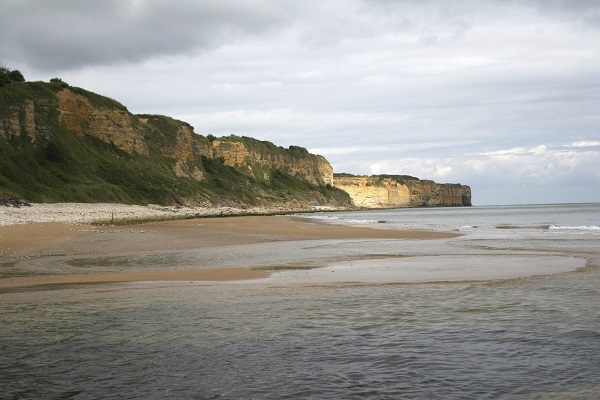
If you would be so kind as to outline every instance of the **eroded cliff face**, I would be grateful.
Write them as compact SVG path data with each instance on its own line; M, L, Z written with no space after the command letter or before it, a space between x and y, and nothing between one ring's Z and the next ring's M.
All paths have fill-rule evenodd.
M96 137L106 142L113 143L116 147L129 153L136 152L140 154L148 155L149 151L140 128L127 110L121 110L113 108L93 106L86 96L75 93L68 89L64 89L56 93L60 120L69 130L79 136L88 135Z
M200 181L204 180L205 174L202 157L223 159L226 166L234 167L241 172L261 180L268 180L272 171L277 169L319 185L333 184L333 169L325 158L308 153L305 149L294 151L249 138L230 137L211 141L195 132L189 124L165 116L153 115L136 116L128 112L126 108L113 101L84 91L72 90L68 86L50 93L40 90L39 95L9 104L0 116L0 137L28 136L33 144L40 136L50 137L57 125L78 136L93 136L128 153L147 156L158 155L173 159L172 170L178 176Z
M38 136L47 136L49 131L45 126L36 123L36 112L47 112L49 109L49 101L45 99L38 99L37 101L32 99L27 99L21 103L9 105L5 111L3 118L0 118L0 138L8 139L12 137L27 136L33 143Z
M410 206L471 206L471 190L469 186L458 184L439 184L429 180L407 181L407 183L410 193Z
M4 87L0 97L0 139L14 139L17 147L29 141L34 147L39 140L42 158L55 162L73 162L81 148L76 146L93 146L97 158L88 159L88 165L96 163L116 186L125 184L114 176L129 171L126 181L138 180L138 187L130 192L134 196L151 196L155 193L168 193L178 186L185 197L192 193L203 198L211 197L210 190L220 193L213 196L210 201L218 201L224 190L239 190L239 202L254 201L258 190L261 201L278 202L313 202L349 205L350 198L344 193L329 186L334 186L348 193L356 206L366 208L421 206L460 206L471 205L471 192L468 186L438 183L416 179L402 180L386 177L334 177L332 167L324 157L310 153L304 148L292 146L286 149L267 142L245 137L231 136L219 138L197 135L189 124L169 117L157 115L133 115L123 106L115 101L78 88L37 82ZM90 175L89 180L93 180L99 189L80 187L81 191L87 193L110 191L112 186L103 187L99 182L104 176ZM213 189L201 190L187 182L180 184L171 180L169 170L177 177L188 178ZM293 179L289 175L319 186L311 188ZM86 140L90 136L112 145L105 148L96 141ZM135 166L144 165L144 170L137 170ZM116 149L127 153L132 157L126 157ZM220 180L227 174L226 185ZM234 167L238 172L233 172L225 167ZM236 173L252 177L247 180ZM152 194L144 194L147 186ZM86 139L78 142L77 136Z
M410 206L410 192L407 186L391 180L392 179L375 179L368 177L334 177L334 186L347 192L350 196L357 207L372 208L405 207Z
M197 136L190 125L162 116L141 116L137 119L141 125L141 131L146 133L160 130L156 125L166 119L174 125L169 134L165 135L162 131L163 136L167 136L169 140L159 144L155 143L155 151L162 156L168 157L174 160L173 171L179 177L187 177L197 181L204 181L204 173L201 168L197 165L200 155L204 155L209 153L199 151ZM146 137L145 140L151 140Z
M275 168L318 185L333 185L333 169L329 163L324 157L303 152L296 152L280 148L273 148L273 144L258 142L250 146L241 141L229 140L216 140L212 142L215 158L223 158L225 165L236 167L248 174L253 175L257 178L268 180L270 168Z
M168 119L178 125L172 134L172 144L160 146L157 152L175 160L173 170L177 176L183 176L200 181L204 179L203 171L196 165L202 156L212 158L223 158L225 165L235 167L250 175L255 174L256 165L262 167L263 179L268 179L268 169L276 168L306 180L314 184L333 184L333 169L325 159L307 153L297 157L285 151L277 151L273 153L261 148L260 141L254 141L253 146L249 146L245 143L234 139L209 141L195 133L190 125L180 121ZM102 108L92 105L86 97L66 89L57 93L61 121L76 135L90 135L111 143L130 154L135 152L146 155L150 152L144 133L150 122L148 118L135 118L125 110ZM169 118L159 116L153 118Z
M426 180L408 180L401 182L388 178L357 176L335 176L334 181L334 186L347 192L351 197L355 206L367 208L414 207L439 206L471 206L471 192L470 187L458 184L440 184Z

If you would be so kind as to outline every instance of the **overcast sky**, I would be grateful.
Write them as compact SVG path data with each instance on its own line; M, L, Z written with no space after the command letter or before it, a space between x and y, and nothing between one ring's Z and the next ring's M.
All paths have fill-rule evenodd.
M471 185L474 205L600 201L600 0L451 0L199 0L0 0L0 64L21 71L27 80L48 80L54 77L120 101L134 113L154 113L168 115L191 123L199 134L250 136L282 146L299 145L328 158L336 172L359 174L406 174L436 181Z

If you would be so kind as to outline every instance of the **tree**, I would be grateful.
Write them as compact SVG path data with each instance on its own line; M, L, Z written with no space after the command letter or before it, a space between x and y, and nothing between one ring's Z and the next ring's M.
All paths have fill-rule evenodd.
M68 87L69 85L60 78L56 77L50 79L50 83L61 86L62 87Z
M12 70L14 71L10 71L9 76L13 82L24 82L25 80L24 76L23 75L20 71L16 70Z
M24 82L25 79L21 72L17 70L11 70L1 65L0 70L0 87L4 86L13 82Z

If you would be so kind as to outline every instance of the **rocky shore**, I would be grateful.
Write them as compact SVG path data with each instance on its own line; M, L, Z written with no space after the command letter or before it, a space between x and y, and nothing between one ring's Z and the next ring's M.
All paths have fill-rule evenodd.
M293 208L287 207L263 207L245 208L223 207L194 207L147 205L135 205L104 203L33 203L23 207L18 207L11 204L0 208L0 226L33 223L56 222L71 224L111 224L140 221L157 220L182 219L200 217L209 217L243 215L258 215L285 214L297 212L324 211L336 210L335 208L318 206Z

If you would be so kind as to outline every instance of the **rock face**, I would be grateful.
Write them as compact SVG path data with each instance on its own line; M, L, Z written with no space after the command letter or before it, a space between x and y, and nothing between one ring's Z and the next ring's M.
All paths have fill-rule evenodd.
M398 179L375 176L371 177L359 176L335 176L334 181L334 186L345 191L350 195L355 206L367 208L416 207L439 206L471 206L471 191L469 186L457 184L439 184L429 180L407 179Z
M273 169L278 169L317 185L333 185L333 169L327 160L321 156L311 154L303 148L292 146L288 149L276 146L269 142L262 142L251 138L231 136L212 141L201 135L196 134L189 124L161 115L133 115L119 103L88 92L64 87L52 93L45 91L40 95L11 103L0 117L0 138L28 136L32 143L40 136L50 137L53 122L78 136L93 136L130 154L165 156L173 160L172 169L177 176L200 181L204 180L203 158L222 159L225 165L233 167L260 180L268 180Z
M439 184L410 177L388 176L361 177L355 176L334 176L332 167L324 157L312 154L302 147L292 146L285 148L247 137L232 136L216 138L197 134L190 124L160 115L133 115L121 104L111 99L62 83L26 82L6 85L0 90L0 139L6 155L0 180L13 184L12 189L4 191L10 195L39 194L40 199L72 199L145 201L156 198L179 202L195 199L199 202L221 203L226 200L237 204L274 203L308 203L350 205L350 198L356 206L366 208L426 206L471 206L470 187L457 184ZM44 197L44 193L51 193L51 197Z
M308 181L313 184L322 185L333 185L333 169L327 160L322 156L310 154L307 150L299 147L292 146L288 149L283 149L268 142L249 142L249 138L239 138L231 137L224 140L216 140L212 142L214 157L223 159L225 165L236 167L261 180L269 179L269 170L275 168Z
M334 177L334 186L347 192L350 196L357 207L372 208L399 207L405 207L410 206L410 192L408 187L390 179L380 179L368 177L356 176L351 177Z
M5 117L0 120L0 137L5 138L24 136L28 136L33 143L36 140L37 136L46 132L43 129L39 130L35 120L36 104L33 99L27 99L20 104L13 104L7 107ZM37 108L42 108L39 103Z
M410 206L472 206L471 195L471 190L469 186L458 184L439 184L429 180L408 181L407 183L410 193Z
M70 131L79 136L88 135L96 137L106 142L112 143L117 147L129 153L136 152L140 154L149 155L148 147L144 139L141 127L137 124L126 109L117 109L110 107L100 107L92 105L87 96L75 93L68 89L63 89L56 93L60 120Z

